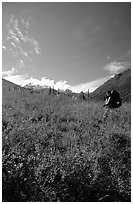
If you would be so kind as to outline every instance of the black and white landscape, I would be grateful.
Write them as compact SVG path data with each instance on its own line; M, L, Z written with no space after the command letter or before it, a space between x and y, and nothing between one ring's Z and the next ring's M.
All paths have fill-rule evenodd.
M2 35L2 56L3 60L2 64L3 68L2 89L2 202L131 202L131 2L120 3L112 2L108 3L88 2L40 2L3 2ZM118 108L110 109L103 106L106 91L116 90L120 94L122 105Z

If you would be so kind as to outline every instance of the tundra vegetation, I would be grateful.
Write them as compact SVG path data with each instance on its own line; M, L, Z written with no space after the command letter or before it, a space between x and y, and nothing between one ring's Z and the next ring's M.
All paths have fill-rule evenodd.
M130 145L131 111L131 104L126 102L118 109L108 113L107 119L103 122L103 117L104 109L101 102L74 100L66 95L55 96L51 95L43 95L41 91L25 94L21 91L19 95L11 93L5 96L2 109L2 136L3 140L2 147L3 156L2 163L2 200L6 202L47 202L45 201L54 202L60 201L75 202L96 202L101 201L122 202L131 201L130 195L131 189L131 162L130 153L131 149Z

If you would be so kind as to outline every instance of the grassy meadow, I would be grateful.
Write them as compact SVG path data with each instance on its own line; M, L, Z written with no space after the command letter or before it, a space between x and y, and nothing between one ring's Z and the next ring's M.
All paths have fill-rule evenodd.
M3 140L2 147L3 156L2 163L2 189L3 201L10 202L57 202L102 202L106 201L117 202L131 202L130 194L131 188L130 184L131 180L131 162L130 153L131 149L130 145L131 113L131 103L124 103L119 109L109 112L107 118L103 121L104 108L102 102L85 101L75 100L64 95L59 97L50 95L44 96L39 93L31 93L33 94L22 95L18 97L11 94L11 96L7 95L4 101L2 109L2 136Z

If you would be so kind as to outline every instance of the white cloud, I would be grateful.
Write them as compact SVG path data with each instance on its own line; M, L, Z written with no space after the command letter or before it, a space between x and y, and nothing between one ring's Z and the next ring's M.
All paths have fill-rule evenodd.
M56 83L55 83L54 87L56 90L60 89L65 91L65 90L70 88L70 85L67 84L67 81L61 81L63 80L60 81Z
M110 63L105 66L104 65L105 70L109 71L111 74L117 74L127 69L128 67L129 69L129 63L127 62L120 62L114 61Z
M10 35L12 36L8 36L7 38L8 42L9 40L11 44L13 41L13 43L17 43L20 44L20 40L14 35Z
M39 82L41 82L37 79L35 79L31 77L32 78L29 78L25 80L24 81L22 84L22 86L24 86L28 84L35 85L39 85Z
M15 84L22 86L23 82L26 80L27 76L28 75L13 75L15 76L10 76L2 77L5 79Z
M7 35L5 43L4 42L5 46L2 47L3 49L9 51L10 54L17 59L17 58L22 59L23 57L23 56L27 58L29 60L33 59L35 55L39 55L40 53L40 46L38 41L34 39L35 38L31 35L29 35L29 31L31 18L26 19L22 18L21 19L15 18L16 17L12 14L7 25ZM25 62L26 61L22 62L25 63ZM16 66L15 64L14 66Z
M3 78L14 83L23 87L28 84L30 84L34 86L38 86L37 85L44 87L43 88L47 87L51 87L57 90L59 89L61 90L65 90L71 87L67 83L67 81L61 81L63 80L56 82L53 80L49 79L45 77L42 77L41 80L36 79L32 77L30 78L26 75L15 75L13 76L14 72L13 74L14 69L13 68L11 73L11 70L7 71L4 73L3 74Z
M95 80L90 82L84 83L75 86L71 86L66 82L68 81L60 81L56 82L53 80L49 79L45 77L42 77L41 80L36 79L32 77L30 78L26 75L17 75L13 76L9 75L3 78L8 79L6 80L10 81L23 87L28 84L30 84L34 86L38 86L37 85L44 87L43 88L47 87L51 87L55 89L56 90L60 89L61 90L66 91L64 90L69 89L76 93L80 93L81 91L86 92L87 92L89 88L89 91L92 92L106 81L112 77L114 76L109 76Z
M22 33L18 27L15 28L15 29L18 35L21 39L23 38L23 34Z
M40 54L40 49L39 42L35 40L34 39L32 36L27 36L29 35L24 36L24 34L22 39L21 37L21 39L26 46L28 46L28 51L25 47L25 51L26 49L28 53L37 54L37 55Z
M31 77L31 78L26 79L23 83L22 86L24 86L28 84L35 85L35 86L38 85L43 87L43 88L47 87L51 87L57 90L59 89L61 90L65 90L71 87L70 86L70 85L67 84L67 81L62 81L62 80L55 83L55 81L47 78L46 77L42 77L42 79L40 80L36 79Z
M20 54L26 57L29 57L28 52L27 54L27 50L26 52L22 47L23 46L18 46L19 52Z
M3 71L2 74L3 77L15 75L18 71L15 67L12 67L11 70Z
M43 86L47 86L54 87L54 80L51 80L45 77L43 77L40 82L40 85Z

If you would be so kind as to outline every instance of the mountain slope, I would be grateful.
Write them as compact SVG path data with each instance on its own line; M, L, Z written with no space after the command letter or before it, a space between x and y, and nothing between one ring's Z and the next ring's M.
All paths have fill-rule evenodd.
M29 95L29 90L26 89L4 79L2 79L2 104L4 105L9 104L9 100L11 102L16 101L14 100L20 101L24 100L26 97L27 96Z
M101 103L88 101L88 103L71 99L68 95L62 95L58 96L51 94L45 94L47 90L41 90L35 91L18 86L3 79L2 128L2 196L3 202L131 202L131 180L130 129L131 125L130 112L130 104L125 103L117 114L115 111L109 112L109 117L106 118L106 122L102 122L104 109Z
M103 100L104 96L105 96L105 92L110 90L114 89L119 92L123 102L127 101L127 102L131 101L131 70L129 69L125 71L116 75L112 78L107 81L102 85L96 89L93 93L90 94L91 99L98 100Z
M102 85L95 90L94 92L90 93L90 99L97 101L103 100L106 91L114 89L118 91L119 92L123 102L127 101L127 102L131 101L131 70L129 69L117 75L107 81ZM39 89L32 87L29 86L25 87L21 87L8 81L4 79L2 79L2 104L10 103L9 102L9 100L14 100L21 101L21 102L30 96L32 98L38 97L39 95L47 97L50 93L50 88L42 88L44 89L39 88ZM60 91L60 95L64 94L68 96L73 96L74 93L68 90L64 92ZM54 94L52 91L52 95L54 95L58 94L58 90L54 90ZM74 94L78 97L80 97L80 94Z
M10 99L10 101L20 101L22 102L23 100L26 101L26 99L38 97L38 95L43 96L41 95L45 96L45 95L47 96L49 92L49 88L39 89L35 89L32 87L31 86L23 87L20 86L8 81L4 79L2 79L2 103L4 106L7 102L8 104Z

